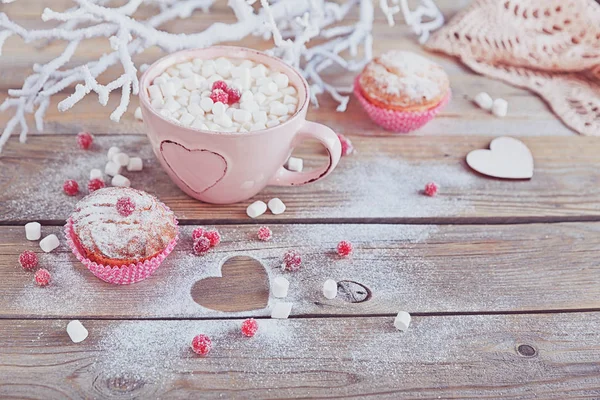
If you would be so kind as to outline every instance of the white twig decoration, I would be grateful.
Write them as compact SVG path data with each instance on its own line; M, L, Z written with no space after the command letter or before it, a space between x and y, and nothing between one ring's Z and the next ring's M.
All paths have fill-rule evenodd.
M178 18L188 18L197 10L207 11L215 0L130 0L120 7L106 8L107 0L75 0L75 7L59 13L46 7L41 17L42 21L60 21L55 28L28 30L10 20L6 14L0 12L0 56L3 43L11 36L19 36L27 43L38 41L45 43L61 39L69 42L62 54L44 65L33 65L33 74L26 78L21 89L9 89L9 96L0 106L0 112L12 108L15 112L0 136L0 151L18 125L20 129L20 141L25 142L28 131L26 115L33 113L37 130L43 131L45 114L52 96L75 85L73 93L58 104L59 111L66 111L94 91L101 105L107 105L111 91L119 90L121 98L118 106L110 115L111 120L118 122L127 109L132 95L137 95L139 91L138 70L131 57L157 45L166 52L199 47L206 47L222 42L238 41L251 34L274 40L275 47L268 51L301 71L311 86L311 100L318 107L317 95L327 92L339 103L337 111L345 111L353 87L335 86L321 79L321 72L332 66L355 72L359 72L372 57L373 0L346 0L337 2L324 0L260 0L261 7L256 11L252 6L257 0L227 0L238 21L231 24L217 22L201 32L189 34L173 34L156 28L166 22ZM407 22L422 41L426 40L430 32L443 24L443 18L432 0L421 0L423 4L414 11L410 11L405 0L391 0L396 6L389 6L387 0L380 0L380 7L386 15L390 25L394 25L394 15L402 11ZM74 55L83 40L99 37L107 38L113 51L95 60L70 68L64 68ZM99 84L96 79L109 68L119 63L122 68L122 75L106 85ZM145 20L137 20L131 17L141 5L158 8L158 13ZM359 21L348 25L339 25L352 9L358 7ZM308 43L315 38L321 38L323 43L309 47ZM359 57L359 48L364 49Z

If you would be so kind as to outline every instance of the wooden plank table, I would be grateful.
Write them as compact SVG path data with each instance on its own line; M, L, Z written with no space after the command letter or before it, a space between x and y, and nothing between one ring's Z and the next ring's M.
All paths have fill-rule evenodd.
M281 198L289 208L284 214L249 220L244 213L248 203L225 206L204 205L187 197L170 181L153 156L141 124L129 112L119 124L108 121L108 112L90 96L68 113L58 113L55 104L67 94L57 96L49 110L47 134L31 135L26 146L11 138L0 159L0 398L295 398L323 397L436 398L600 398L600 262L600 140L575 135L558 120L541 100L526 91L473 74L449 57L431 54L450 74L454 98L442 114L416 134L404 137L366 137L359 134L380 133L353 99L346 114L335 113L333 101L323 97L320 109L312 108L308 116L352 137L357 153L344 159L328 179L305 187L264 189L255 199ZM68 250L61 229L78 199L62 194L62 181L71 178L85 183L90 169L104 166L106 150L113 145L144 158L145 171L130 174L133 186L153 193L175 211L181 223L181 241L154 276L136 285L117 287L94 278ZM497 135L517 135L530 147L535 159L535 175L531 181L504 181L483 177L468 169L463 159L470 150L484 148ZM50 288L36 288L17 262L18 254L28 249L41 253L36 242L25 241L23 224L34 219L43 223L43 234L57 233L62 245L50 254L39 254L41 264L52 272L54 280ZM19 86L33 63L54 58L64 46L58 42L36 52L13 37L3 47L8 57L0 58L0 92ZM375 52L399 48L421 51L405 26L386 27L383 16L377 13ZM270 320L270 309L276 301L262 282L284 275L292 281L288 300L295 303L290 320ZM198 224L219 229L224 242L205 257L192 256L190 233ZM213 21L233 19L223 1L210 13L165 26L176 33L202 29ZM470 99L481 90L510 101L510 115L500 120L473 106ZM25 26L35 26L44 2L18 2L2 8ZM296 248L304 255L304 266L296 275L284 274L279 267L284 250ZM196 333L210 334L216 346L207 358L195 357L188 345ZM314 143L305 143L295 151L311 168L325 161L325 153ZM72 344L64 329L71 319L81 319L91 335L81 344ZM261 260L265 271L239 266L221 268L222 262L232 256L249 256ZM97 57L108 49L105 42L89 41L75 57L78 62ZM78 150L71 134L86 129L97 134L92 151ZM413 314L413 324L405 334L394 330L393 318L400 309ZM259 320L259 333L252 339L240 337L240 321L250 316ZM319 293L323 282L330 277L340 282L339 297L328 301ZM337 259L333 249L342 238L354 242L355 253L350 259ZM255 240L256 229L262 224L271 226L275 239L266 243ZM441 184L440 195L429 199L418 192L432 179ZM466 2L437 0L447 17ZM251 37L241 44L264 49L268 44ZM160 55L152 49L137 59L149 63ZM213 277L202 284L202 294L191 296L197 281ZM57 0L52 7L67 8L68 0ZM349 83L353 78L344 73L335 79ZM112 96L108 107L114 107L118 96ZM6 123L8 114L0 114L0 124Z

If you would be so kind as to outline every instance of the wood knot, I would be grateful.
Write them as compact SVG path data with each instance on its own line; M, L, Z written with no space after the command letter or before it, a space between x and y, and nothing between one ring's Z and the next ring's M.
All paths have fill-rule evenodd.
M367 301L371 299L372 293L370 289L364 285L354 281L343 280L338 282L338 297L343 300L352 303L359 303Z
M113 377L106 379L105 382L106 387L110 392L115 393L128 393L137 392L144 387L145 383L143 380L138 379L134 377L122 376Z
M517 350L518 354L524 357L529 357L527 358L533 357L537 355L537 351L533 346L526 344L522 344L517 347Z

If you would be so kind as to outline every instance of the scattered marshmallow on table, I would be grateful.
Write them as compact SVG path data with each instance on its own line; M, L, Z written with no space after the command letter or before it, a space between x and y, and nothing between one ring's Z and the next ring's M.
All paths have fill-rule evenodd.
M108 160L112 160L113 156L121 152L121 151L118 147L114 146L109 148L107 155Z
M287 165L287 169L291 171L297 172L301 172L303 169L303 159L294 157L290 157L288 160Z
M501 98L499 98L493 101L492 112L495 116L500 117L504 117L507 115L508 107L508 102Z
M74 320L69 322L66 329L69 336L73 343L79 343L85 340L88 336L88 331L79 320Z
M141 171L143 168L143 162L141 158L139 157L129 157L129 162L127 166L127 171L132 172L137 171Z
M43 239L39 242L40 247L44 252L48 253L59 247L60 243L59 240L55 234L50 234Z
M274 305L274 306L271 313L271 318L278 319L287 319L289 316L291 312L292 307L293 303L283 302L279 302Z
M493 100L491 96L487 93L486 92L482 92L478 94L477 94L474 99L475 103L481 108L485 110L491 110L493 105Z
M277 215L281 214L285 212L286 208L285 204L278 198L274 198L270 200L269 199L268 206L269 210L275 215Z
M172 66L154 80L147 90L153 107L157 112L175 123L195 129L228 132L246 132L275 127L284 122L296 112L299 101L298 92L290 83L290 77L282 72L270 70L266 65L248 60L220 57L213 60L192 59ZM241 96L238 102L227 104L211 99L212 85L218 81L224 81L228 88L236 88Z
M135 109L134 116L135 118L140 121L143 121L143 118L140 106Z
M112 161L114 162L120 166L123 167L128 165L129 161L129 156L125 153L118 153L114 155L113 154Z
M400 311L397 315L394 321L394 325L398 330L403 331L403 332L407 330L409 326L411 321L411 317L409 313L405 311Z
M119 174L120 174L121 170L122 167L114 161L110 161L106 164L105 169L105 174L111 176L115 176Z
M262 201L255 201L255 202L248 206L246 211L248 216L252 218L256 218L265 213L267 209L267 204L266 204Z
M101 170L99 169L93 169L91 170L90 171L90 180L95 179L102 179L102 177L103 175Z
M289 287L290 283L289 282L286 278L282 277L278 277L273 280L273 283L271 287L271 291L274 297L279 298L283 298L287 297Z
M38 240L40 239L41 235L41 224L37 222L32 222L25 224L25 231L27 240L33 241Z
M330 300L335 298L337 295L337 283L334 279L329 279L324 282L323 289L322 289L324 297Z
M130 187L131 183L129 179L122 175L118 174L113 177L111 181L111 185L117 187Z

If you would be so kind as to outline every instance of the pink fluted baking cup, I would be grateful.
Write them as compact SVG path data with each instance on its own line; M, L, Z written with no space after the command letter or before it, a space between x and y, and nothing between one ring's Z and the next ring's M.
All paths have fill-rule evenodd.
M451 91L442 99L440 103L433 108L423 111L410 111L406 112L386 109L378 107L369 102L362 94L359 82L360 74L355 78L354 87L354 93L373 122L389 131L397 133L409 133L422 127L436 116L441 109L447 105L451 97Z
M154 257L143 262L121 266L109 266L97 263L85 257L83 251L78 245L74 239L74 234L71 217L65 226L65 234L67 239L67 243L78 260L82 262L95 276L104 281L113 284L124 285L136 283L141 281L152 275L162 262L173 250L178 240L179 234L177 233L175 237L167 246L164 250ZM176 226L179 222L174 218Z

